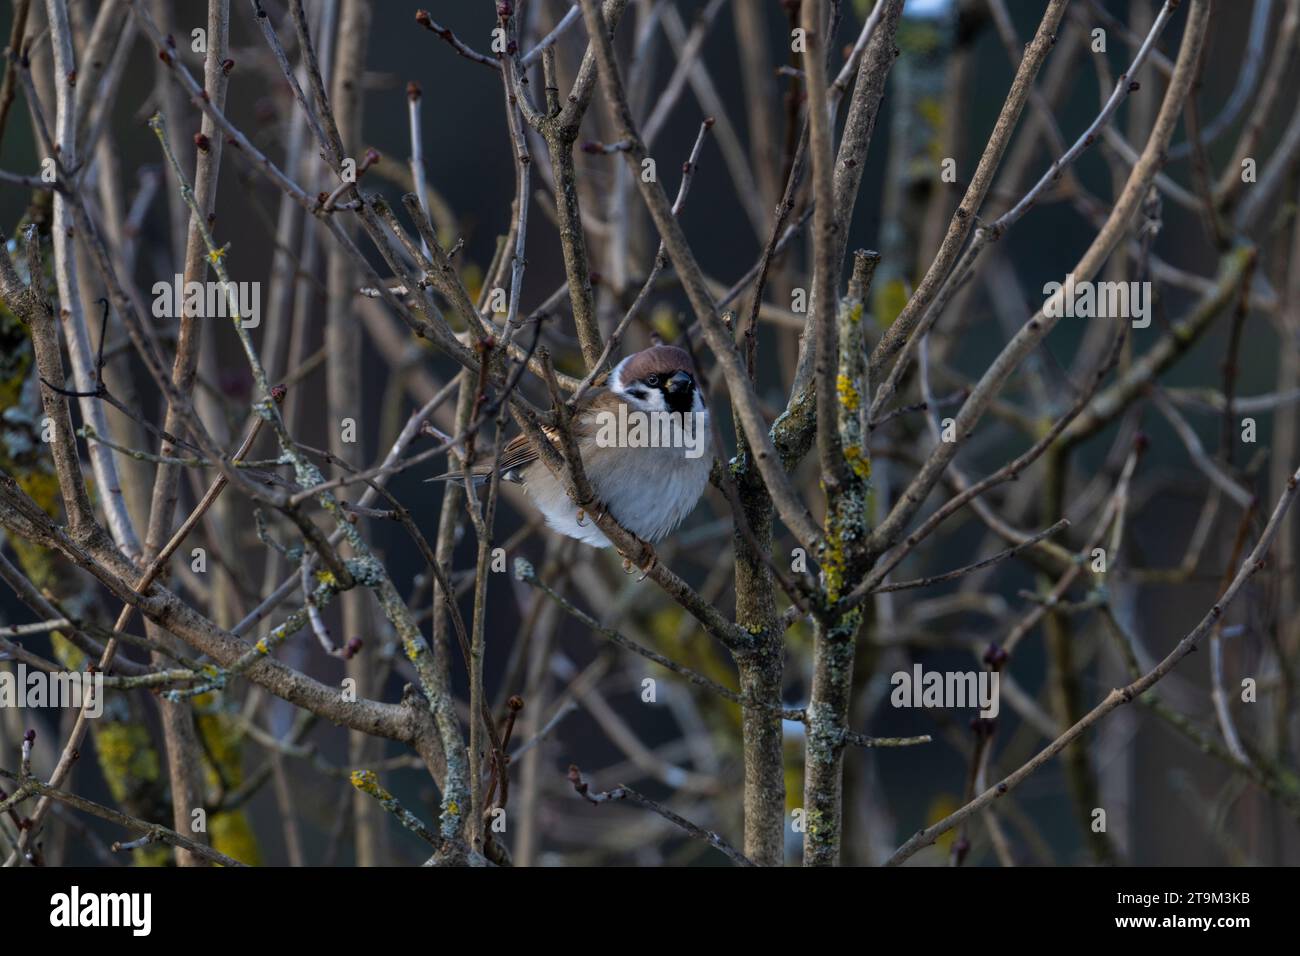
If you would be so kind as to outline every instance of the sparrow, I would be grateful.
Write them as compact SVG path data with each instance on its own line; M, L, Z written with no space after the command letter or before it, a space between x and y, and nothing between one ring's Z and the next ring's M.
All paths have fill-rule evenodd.
M652 544L669 535L695 507L706 488L713 458L708 413L689 353L675 346L657 345L623 358L599 387L592 388L579 399L571 416L572 432L586 475L605 512L642 541ZM551 529L597 548L611 547L612 542L570 498L562 482L550 472L527 436L521 433L503 447L498 467L503 480L520 483ZM472 472L476 484L489 478L490 467ZM429 479L431 481L461 478L456 472ZM558 432L547 427L547 435L558 444Z

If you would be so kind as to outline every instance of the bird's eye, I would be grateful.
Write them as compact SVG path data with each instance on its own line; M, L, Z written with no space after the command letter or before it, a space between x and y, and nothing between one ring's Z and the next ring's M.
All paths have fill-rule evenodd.
M660 376L656 374L648 375L645 380L648 385L652 387L657 387L660 382Z

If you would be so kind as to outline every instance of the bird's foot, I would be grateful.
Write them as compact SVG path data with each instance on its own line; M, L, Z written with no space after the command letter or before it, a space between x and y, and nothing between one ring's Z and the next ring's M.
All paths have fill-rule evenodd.
M658 563L657 555L652 546L646 542L642 542L644 549L650 553L648 559L643 565L637 566L630 558L624 557L623 562L624 573L630 574L637 570L641 570L641 575L636 579L638 583L645 580Z
M576 522L579 527L586 527L586 520L588 516L587 510L583 508L578 508L576 516ZM605 516L607 509L602 503L592 519L593 523L597 523Z

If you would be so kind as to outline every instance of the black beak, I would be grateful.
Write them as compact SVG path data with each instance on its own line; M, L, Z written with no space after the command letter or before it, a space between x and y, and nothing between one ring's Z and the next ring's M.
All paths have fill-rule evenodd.
M684 371L676 371L668 380L665 386L666 390L670 393L686 392L693 388L694 384L692 376Z

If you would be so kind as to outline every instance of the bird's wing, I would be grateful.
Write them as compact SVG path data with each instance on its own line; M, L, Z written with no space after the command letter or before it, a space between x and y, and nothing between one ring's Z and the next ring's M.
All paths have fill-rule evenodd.
M509 441L502 450L498 469L504 477L509 477L512 473L528 466L539 458L536 450L525 434L521 433ZM471 467L471 476L475 485L479 485L491 475L491 461ZM459 470L445 473L426 479L427 482L464 479L463 473ZM558 436L551 434L552 441L558 440Z
M520 470L538 461L540 457L536 448L524 432L511 439L503 449L499 468L503 475ZM571 420L571 432L577 442L595 433L595 425L587 413L600 401L602 405L612 399L604 389L592 389L579 404ZM555 447L560 448L562 440L559 430L549 425L541 425L542 431Z
M498 468L503 475L520 470L536 462L539 458L538 451L525 433L521 433L509 441L503 449ZM551 429L544 426L543 430L547 433L547 437L553 441L558 441L558 434Z
M509 441L502 450L498 468L503 477L508 477L521 471L539 460L538 451L524 432ZM603 388L592 388L580 402L572 420L572 432L577 440L594 432L594 423L584 414L599 402L602 406L608 402L617 400ZM475 466L471 472L476 484L490 476L491 462ZM550 441L558 447L561 441L559 432L552 426L543 425L542 430ZM431 481L459 479L463 477L460 470L425 479Z

